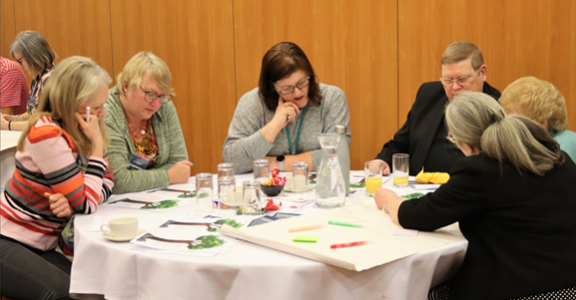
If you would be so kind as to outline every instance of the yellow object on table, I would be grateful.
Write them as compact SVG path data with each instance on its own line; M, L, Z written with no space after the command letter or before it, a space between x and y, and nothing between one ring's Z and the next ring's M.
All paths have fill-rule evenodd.
M422 168L422 170L415 178L417 183L426 184L430 183L435 184L443 184L447 182L449 182L448 181L450 177L448 173L441 172L427 173L424 172L424 168Z

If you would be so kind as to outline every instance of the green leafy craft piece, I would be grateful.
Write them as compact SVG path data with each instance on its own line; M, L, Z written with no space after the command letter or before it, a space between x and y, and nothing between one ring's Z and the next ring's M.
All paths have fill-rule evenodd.
M208 193L201 193L198 197L199 199L208 197L211 195Z
M188 246L188 248L193 250L217 247L222 245L227 242L223 240L218 238L218 236L212 235L208 235L206 236L202 236L197 238L197 240L201 240L202 242L201 244L192 246Z
M172 207L177 206L178 202L178 200L162 200L158 205L146 206L141 207L141 209L164 209Z
M361 184L350 184L350 187L353 188L363 188L365 187L365 183Z
M237 220L231 219L222 219L217 221L216 220L215 224L226 224L232 227L237 229L238 228L242 227L244 225L241 223L235 221Z
M196 193L195 192L193 193L188 193L179 195L178 198L192 198L196 197Z
M405 198L409 200L416 199L420 198L421 197L425 195L421 193L411 193L413 194L409 194L401 196L403 198Z

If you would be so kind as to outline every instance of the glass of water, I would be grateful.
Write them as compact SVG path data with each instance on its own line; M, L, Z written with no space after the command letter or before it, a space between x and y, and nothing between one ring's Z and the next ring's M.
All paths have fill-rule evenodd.
M269 164L268 160L264 159L259 159L254 161L253 171L254 176L254 180L258 181L259 182L267 182L270 177L270 171Z
M243 201L242 208L243 214L250 215L259 215L263 213L262 209L263 207L262 203L260 199L260 182L255 180L253 181L243 181Z
M213 200L213 175L210 173L200 173L196 175L196 210L199 211L212 212L215 207Z

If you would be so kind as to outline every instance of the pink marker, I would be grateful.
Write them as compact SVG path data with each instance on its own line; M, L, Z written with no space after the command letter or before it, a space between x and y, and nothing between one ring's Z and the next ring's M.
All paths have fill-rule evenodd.
M334 244L330 246L331 249L335 249L348 247L364 245L369 243L369 241L357 241L355 242L346 243L338 244Z

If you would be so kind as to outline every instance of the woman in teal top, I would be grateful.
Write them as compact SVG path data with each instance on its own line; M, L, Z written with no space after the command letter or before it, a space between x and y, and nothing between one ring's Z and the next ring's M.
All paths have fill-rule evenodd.
M560 146L561 150L565 152L574 160L576 160L576 133L567 129L568 125L567 109L565 99L558 89L552 84L546 81L530 76L521 78L510 84L503 92L499 102L508 114L521 114L535 121L543 126Z

